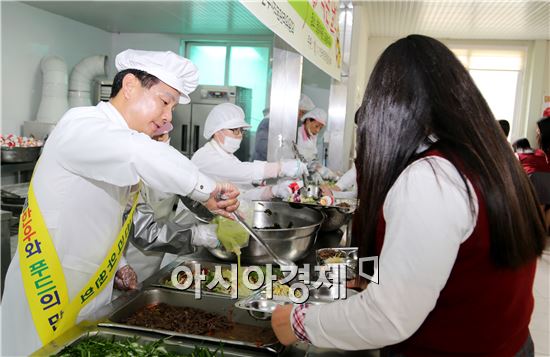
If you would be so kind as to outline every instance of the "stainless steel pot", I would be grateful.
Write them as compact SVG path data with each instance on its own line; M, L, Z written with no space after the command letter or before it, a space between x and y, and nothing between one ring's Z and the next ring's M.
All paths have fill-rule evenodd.
M15 163L35 161L37 160L40 154L41 147L12 147L14 148L1 147L1 161L5 163Z
M326 216L320 228L320 231L325 232L329 232L337 230L350 221L353 215L354 210L350 208L344 208L331 206L329 207L321 207L319 208Z
M253 226L256 232L277 255L295 262L307 255L314 243L320 226L324 217L323 213L309 207L299 206L291 206L288 202L256 201L254 205ZM273 263L273 260L261 246L251 239L248 246L242 249L242 262L249 264L262 264ZM221 248L210 248L209 252L219 259L229 261L236 261L236 255Z
M293 207L306 207L314 209L319 211L323 213L325 217L321 226L320 227L320 232L329 232L334 231L340 228L349 222L353 216L354 210L355 212L355 207L350 205L350 207L326 206L321 205L314 203L288 203Z

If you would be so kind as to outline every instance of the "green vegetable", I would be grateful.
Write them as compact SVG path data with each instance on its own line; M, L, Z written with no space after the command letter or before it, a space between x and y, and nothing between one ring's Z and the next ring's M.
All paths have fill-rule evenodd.
M226 218L218 216L211 222L218 225L217 230L217 236L220 241L226 250L231 252L240 253L240 248L244 247L248 243L249 235L247 231L237 222Z
M223 356L223 344L214 351L211 351L205 347L195 346L194 350L187 354L179 354L167 351L163 339L152 342L143 344L139 342L139 337L128 338L120 340L116 340L114 335L110 338L98 336L87 336L74 345L68 346L55 356L66 357L101 357L105 356L116 357L127 357L131 356L140 357L174 357L178 356L185 357L208 357Z

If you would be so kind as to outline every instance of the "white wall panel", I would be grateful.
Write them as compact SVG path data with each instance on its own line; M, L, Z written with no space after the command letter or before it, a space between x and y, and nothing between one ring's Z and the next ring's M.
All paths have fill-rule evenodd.
M13 133L19 135L23 121L34 120L39 106L42 88L42 74L40 68L40 62L43 57L49 55L56 55L61 57L66 61L69 75L72 69L83 57L99 54L111 55L111 34L93 27L17 2L2 2L2 32L2 134Z

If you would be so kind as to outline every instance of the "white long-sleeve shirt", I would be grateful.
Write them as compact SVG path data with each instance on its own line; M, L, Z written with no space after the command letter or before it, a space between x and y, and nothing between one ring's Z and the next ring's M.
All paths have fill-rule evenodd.
M307 310L304 321L307 336L314 346L349 350L372 349L401 342L411 336L420 326L436 304L440 293L449 277L461 244L470 236L476 224L478 208L477 199L474 194L475 214L471 212L466 187L454 166L448 161L438 156L418 160L405 169L390 190L383 205L383 213L386 224L384 242L379 261L379 284L370 283L366 290L345 300L321 306L310 306Z
M244 200L257 200L271 198L271 192L268 186L256 187L251 183L256 182L260 182L268 178L277 177L278 170L269 169L272 167L278 167L276 163L271 163L263 161L243 162L239 160L236 156L225 151L216 141L212 139L196 152L193 156L191 160L199 169L203 173L211 177L217 181L224 181L234 183L241 191L241 198Z
M47 141L35 170L32 182L36 198L63 269L69 297L73 299L97 269L105 257L121 228L123 213L130 198L130 188L141 180L148 186L159 191L190 196L195 199L202 201L207 199L215 186L215 182L203 175L188 159L166 144L154 141L147 136L130 129L121 114L109 103L101 103L94 107L80 107L69 110L59 122ZM8 270L2 304L2 351L4 355L28 355L42 345L34 326L22 282L18 251ZM102 292L83 308L77 320L97 318L100 309L111 300L112 280Z
M336 186L338 186L342 191L351 190L357 190L356 185L357 187L357 179L356 168L353 164L352 168L345 172L339 180L337 181Z

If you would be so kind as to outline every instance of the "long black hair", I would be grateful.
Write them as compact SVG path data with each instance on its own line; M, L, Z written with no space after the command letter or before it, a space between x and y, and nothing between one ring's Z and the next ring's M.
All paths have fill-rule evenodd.
M467 71L449 49L437 40L422 35L411 35L394 43L385 50L379 59L370 77L358 118L358 142L356 162L360 203L356 216L361 217L354 227L354 237L360 241L360 255L372 255L375 247L374 238L381 208L389 190L403 170L417 157L416 151L429 134L435 134L439 139L436 146L456 167L460 166L479 189L485 200L490 228L491 240L491 258L496 265L506 267L517 267L541 254L545 243L544 219L538 208L535 195L529 180L514 155L499 125ZM472 197L474 193L470 192L470 205L473 210ZM465 183L466 178L460 173Z
M537 138L539 148L545 152L547 156L550 156L550 117L544 117L537 121L537 127L539 131Z

